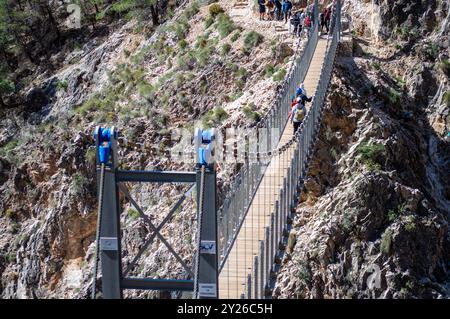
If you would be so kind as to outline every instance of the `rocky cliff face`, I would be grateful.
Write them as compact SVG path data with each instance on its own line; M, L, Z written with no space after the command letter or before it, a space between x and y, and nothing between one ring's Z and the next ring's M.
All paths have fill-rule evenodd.
M353 24L353 57L341 55L337 60L319 135L301 202L297 207L286 253L273 294L274 298L449 298L449 276L450 242L448 222L450 214L450 146L447 137L450 128L449 105L450 91L448 65L450 24L448 18L450 11L447 1L356 1L345 2L346 12Z
M166 155L180 139L171 134L176 127L192 131L195 126L252 126L262 117L269 106L298 46L297 41L283 38L262 22L249 23L247 17L232 14L232 4L227 1L188 1L160 26L149 33L141 32L152 28L132 22L118 24L108 32L89 39L80 47L53 56L63 67L55 71L28 70L34 80L18 92L25 102L15 108L0 111L0 298L84 298L88 296L92 273L96 219L95 151L92 133L96 125L115 125L121 132L119 144L122 168L145 169L192 169L193 164L168 159ZM178 186L128 185L132 195L153 222L159 224L175 201L187 188ZM195 219L195 209L191 192L186 203L161 231L189 265L192 261ZM184 276L184 271L161 242L156 239L130 274L162 278ZM149 227L138 218L138 212L122 199L122 213L124 269L142 246L150 231ZM220 185L226 184L233 170L224 169L220 175ZM137 291L126 295L135 297L154 296ZM208 8L211 2L219 4L215 11Z

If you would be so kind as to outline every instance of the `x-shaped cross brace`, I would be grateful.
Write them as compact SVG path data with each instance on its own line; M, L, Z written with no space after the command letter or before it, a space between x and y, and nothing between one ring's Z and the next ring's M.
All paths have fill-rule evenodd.
M168 214L160 224L156 228L155 226L131 196L127 188L121 183L118 184L120 190L124 193L125 196L131 203L136 209L145 222L149 225L153 233L150 237L144 244L138 253L124 272L122 276L125 276L132 270L136 263L148 247L153 241L156 236L161 240L172 254L182 266L189 275L193 277L194 275L192 271L186 263L182 259L174 250L164 237L160 233L160 231L181 205L190 192L194 189L195 186L193 186L184 194L180 198L177 202L172 208Z

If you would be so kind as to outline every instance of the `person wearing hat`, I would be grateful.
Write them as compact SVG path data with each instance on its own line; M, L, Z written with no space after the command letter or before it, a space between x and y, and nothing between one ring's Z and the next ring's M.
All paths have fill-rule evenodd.
M304 87L304 83L301 83L299 87L296 90L296 94L294 98L293 96L293 105L296 103L294 103L295 98L300 97L302 98L302 101L305 106L306 101L307 102L311 102L312 101L312 97L308 98L307 95L306 91Z

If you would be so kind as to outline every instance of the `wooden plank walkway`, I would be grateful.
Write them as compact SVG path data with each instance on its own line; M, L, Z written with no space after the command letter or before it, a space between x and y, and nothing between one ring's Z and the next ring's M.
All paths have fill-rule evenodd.
M270 226L270 217L274 210L275 201L279 200L279 195L287 169L290 163L292 156L292 148L278 156L273 157L268 167L249 209L249 210L219 277L219 298L225 299L236 298L240 298L241 294L245 291L245 286L247 275L251 274L254 257L258 255L260 247L260 241L264 239L265 231L265 227ZM321 68L325 58L327 39L319 37L318 43L309 69L304 84L308 96L314 95L319 80ZM285 128L278 146L283 145L291 139L293 134L293 128L289 122ZM307 103L308 110L311 103Z

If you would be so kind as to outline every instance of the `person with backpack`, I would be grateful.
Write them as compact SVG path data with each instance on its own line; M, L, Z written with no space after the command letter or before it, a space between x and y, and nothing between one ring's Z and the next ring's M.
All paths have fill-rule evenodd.
M301 9L300 18L300 28L298 37L299 36L300 38L302 31L306 28L304 28L306 16L305 12L302 10Z
M294 13L290 21L290 22L293 27L293 34L295 37L299 33L298 31L300 24L300 14L301 13L298 12Z
M311 27L311 20L309 15L306 15L304 22L304 28L309 31L309 30Z
M320 36L323 32L323 28L325 27L325 12L320 12L319 17L320 29L319 34Z
M330 8L325 8L324 12L322 13L323 15L323 20L321 20L321 31L323 31L323 27L325 27L327 31L327 35L329 32L329 25L331 16L330 12Z
M295 99L295 103L296 102L291 111L291 122L293 125L294 131L295 135L306 116L306 108L302 101L302 97L298 97Z
M286 24L287 22L289 17L290 18L291 16L292 2L289 0L283 0L282 7L283 16L284 18Z
M265 4L265 0L258 0L259 8L259 13L260 21L263 20L264 20L264 18L266 10Z

